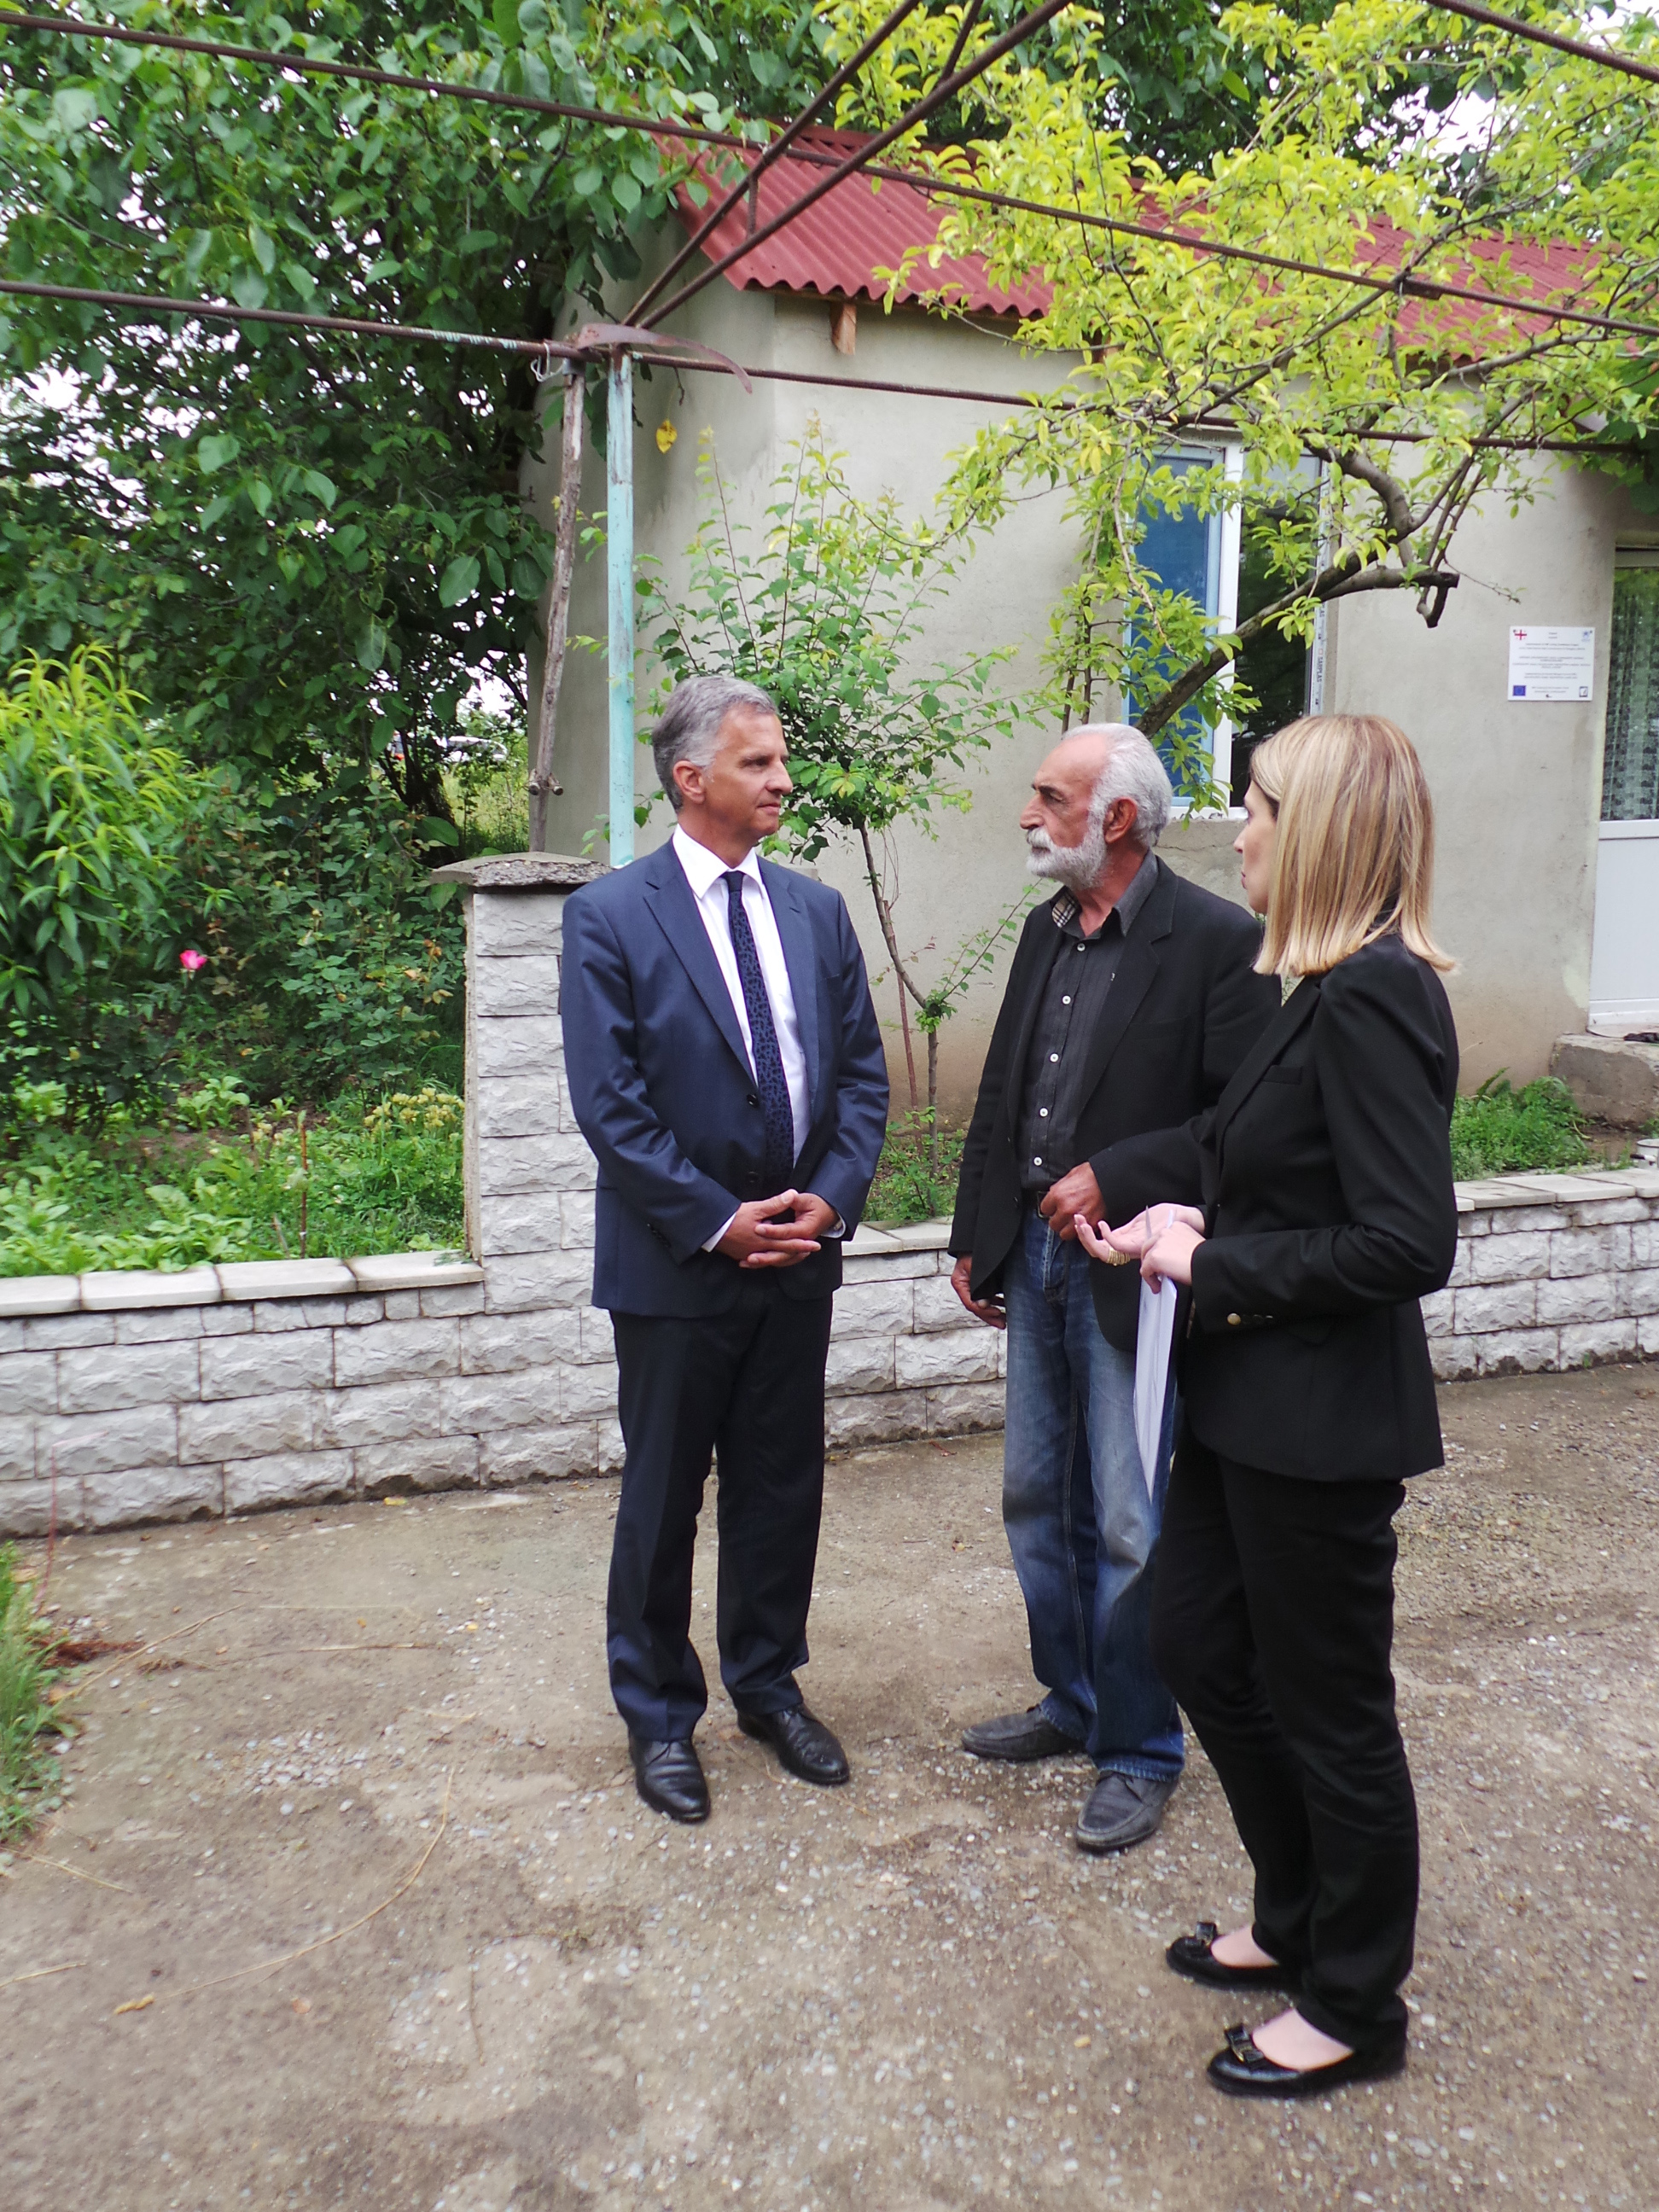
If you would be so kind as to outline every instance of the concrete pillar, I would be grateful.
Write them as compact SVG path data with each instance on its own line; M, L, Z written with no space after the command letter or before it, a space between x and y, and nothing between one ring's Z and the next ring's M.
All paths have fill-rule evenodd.
M459 884L466 901L465 1110L465 1213L469 1250L486 1267L490 1311L586 1304L591 1281L596 1163L570 1112L564 1079L559 1003L562 914L568 892L605 872L605 864L558 854L486 856L438 868L434 879Z

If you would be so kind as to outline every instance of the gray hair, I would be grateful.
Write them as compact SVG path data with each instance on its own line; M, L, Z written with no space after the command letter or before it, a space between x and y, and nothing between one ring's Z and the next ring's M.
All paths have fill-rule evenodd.
M1150 853L1170 821L1175 796L1169 775L1156 748L1139 729L1123 723L1084 724L1066 732L1067 739L1090 735L1108 740L1111 750L1091 802L1091 825L1102 823L1111 804L1121 797L1133 800L1136 805L1135 842Z
M653 730L652 741L655 769L662 788L678 814L683 799L672 770L681 760L702 768L711 765L726 720L734 712L757 713L778 719L778 710L773 699L758 686L728 675L709 674L689 678L674 688Z

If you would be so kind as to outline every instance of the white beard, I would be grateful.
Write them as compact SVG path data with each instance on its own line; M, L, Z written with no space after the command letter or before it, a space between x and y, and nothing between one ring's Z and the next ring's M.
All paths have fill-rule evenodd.
M1040 879L1057 881L1079 894L1091 890L1103 876L1108 860L1103 823L1091 820L1079 844L1070 848L1055 846L1047 832L1038 828L1027 832L1029 873Z

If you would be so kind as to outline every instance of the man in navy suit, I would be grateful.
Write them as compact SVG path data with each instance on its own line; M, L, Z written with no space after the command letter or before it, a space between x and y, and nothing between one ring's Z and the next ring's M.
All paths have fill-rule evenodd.
M709 1796L691 1736L707 1704L704 1672L689 1636L696 1525L712 1454L719 1462L717 1635L723 1680L745 1733L773 1744L784 1766L810 1783L843 1784L849 1770L839 1741L806 1710L794 1673L802 1665L823 1490L823 1379L842 1237L856 1226L880 1152L888 1099L885 1060L858 942L840 894L759 858L757 845L776 832L791 786L781 720L765 692L733 678L704 675L676 688L653 735L657 773L678 819L666 846L574 893L566 906L561 994L568 1085L576 1116L599 1160L594 1302L613 1316L625 1458L607 1599L609 1673L643 1800L679 1821L706 1818Z

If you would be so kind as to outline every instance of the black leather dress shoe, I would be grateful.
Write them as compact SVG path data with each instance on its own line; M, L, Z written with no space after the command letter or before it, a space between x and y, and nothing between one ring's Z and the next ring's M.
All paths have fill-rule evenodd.
M1328 2064L1304 2069L1288 2069L1277 2064L1258 2049L1250 2033L1239 2025L1226 2029L1226 2047L1212 2059L1207 2069L1208 2078L1218 2089L1231 2096L1287 2099L1322 2095L1344 2083L1389 2077L1405 2071L1407 2043L1403 2035L1385 2044L1353 2051L1348 2057Z
M1219 1931L1215 1922L1199 1922L1193 1935L1178 1937L1165 1951L1166 1964L1176 1973L1206 1985L1231 1989L1259 1988L1294 1990L1299 1984L1294 1971L1276 1962L1264 1966L1233 1966L1215 1958L1212 1948Z
M1023 1713L1004 1715L965 1729L961 1738L962 1748L978 1758L1019 1763L1084 1752L1084 1743L1057 1728L1036 1705Z
M744 1735L772 1744L784 1768L805 1781L821 1786L837 1786L848 1782L850 1771L843 1749L834 1734L802 1705L770 1713L738 1712L738 1723Z
M629 1734L629 1748L639 1796L647 1806L681 1823L695 1824L709 1817L710 1802L706 1781L694 1744L690 1738L665 1741L648 1740Z
M1109 1771L1099 1777L1079 1818L1073 1836L1080 1849L1096 1855L1128 1850L1149 1839L1160 1826L1166 1806L1176 1789L1179 1777L1157 1780Z

